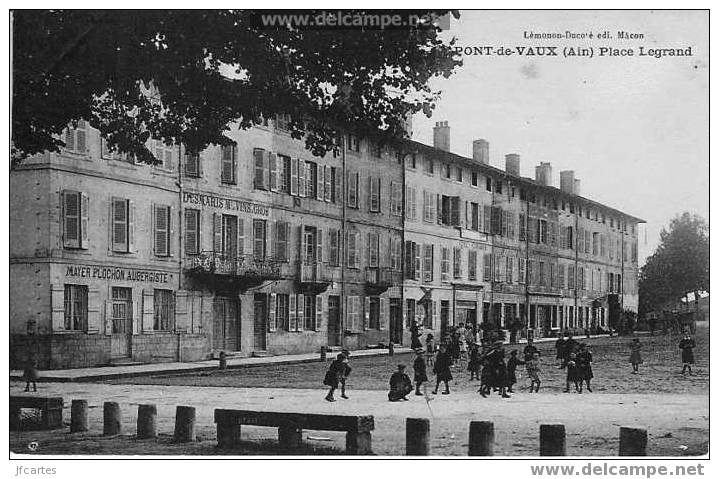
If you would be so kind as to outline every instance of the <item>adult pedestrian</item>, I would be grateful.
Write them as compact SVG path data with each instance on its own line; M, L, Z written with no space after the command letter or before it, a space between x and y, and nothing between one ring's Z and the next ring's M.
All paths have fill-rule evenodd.
M323 384L330 387L329 391L325 398L329 402L335 402L334 393L339 385L340 377L343 373L344 367L343 363L344 359L344 356L341 352L333 362L330 365L325 375Z
M695 362L693 349L696 347L696 344L689 334L685 334L684 338L679 342L679 347L682 351L682 362L683 364L682 373L683 375L688 369L689 375L692 375L692 366Z

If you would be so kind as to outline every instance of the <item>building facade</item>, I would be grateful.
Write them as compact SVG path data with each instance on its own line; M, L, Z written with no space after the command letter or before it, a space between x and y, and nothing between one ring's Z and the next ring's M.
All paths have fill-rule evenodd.
M285 354L318 351L321 346L356 348L389 343L408 344L411 326L415 322L437 336L460 322L479 328L483 323L507 329L521 323L535 335L554 335L561 329L605 328L621 308L637 311L637 225L641 220L579 196L578 183L571 172L561 172L561 189L551 187L551 164L541 163L535 179L519 177L519 155L506 155L506 171L489 166L487 141L475 140L473 159L449 153L449 125L437 124L434 146L408 141L398 151L347 133L334 151L316 158L285 130L282 116L245 131L230 130L228 146L212 146L198 153L150 140L159 165L137 165L129 157L109 151L98 132L82 122L65 133L66 149L33 157L11 173L11 256L10 260L11 364L17 368L33 356L42 368L90 367L115 363L201 360L223 351L238 355Z

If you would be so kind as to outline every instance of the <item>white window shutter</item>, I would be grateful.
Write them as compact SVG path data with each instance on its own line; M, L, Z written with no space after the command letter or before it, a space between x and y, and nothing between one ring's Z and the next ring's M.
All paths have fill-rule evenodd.
M84 193L80 193L80 200L81 198L80 207L81 205L80 211L81 215L80 222L80 248L85 249L89 249L89 199L88 195Z
M263 151L264 161L265 165L269 167L267 168L268 174L268 179L269 189L272 191L277 191L278 187L278 177L277 158L275 154L267 151Z
M305 241L305 226L301 224L298 228L298 238L299 248L297 252L298 257L297 258L299 265L302 265L305 255L305 251L306 246Z
M332 169L328 166L324 166L324 202L331 202L331 193L332 173Z
M323 231L319 227L316 231L316 263L323 263Z
M87 326L87 332L90 334L96 334L100 332L101 322L101 304L99 287L89 287L88 292L88 303Z
M177 291L175 297L176 301L175 310L175 330L178 332L187 332L189 323L188 310L188 291Z
M132 335L136 335L140 333L140 325L141 317L140 302L136 300L132 300Z
M297 331L297 297L293 294L289 294L289 331Z
M64 285L59 285L51 284L51 328L52 332L64 331L64 314L65 310L64 301Z
M142 321L142 332L146 334L147 333L152 333L154 329L154 291L151 289L143 290Z
M298 175L298 194L301 198L306 196L306 163L297 158L298 167L297 165Z
M167 227L166 250L168 256L173 256L174 249L173 249L172 245L174 237L175 237L174 232L175 221L173 219L173 210L172 206L166 207L167 211Z
M369 296L365 296L364 301L364 317L363 328L364 330L368 330L370 325L370 298Z
M320 295L316 295L316 312L315 331L320 331L322 328L324 305L323 297Z
M104 301L104 319L105 317L104 326L104 335L112 335L112 301Z
M299 163L299 159L290 159L290 168L291 172L290 177L291 175L290 182L290 194L294 196L298 195L299 171L298 172Z
M133 200L129 200L128 203L128 241L128 252L135 252L135 220L136 216L135 205Z
M213 250L216 254L222 252L222 240L223 242L222 233L222 215L218 213L213 213Z
M316 198L321 201L325 200L324 199L324 185L325 177L324 173L325 171L323 165L317 165L317 179Z
M237 240L237 255L238 259L243 257L245 253L245 223L244 218L238 217L237 222L238 239Z
M304 320L305 302L305 298L304 294L297 294L297 330L300 331L304 330Z
M269 293L269 311L268 328L271 333L277 330L276 306L276 293Z

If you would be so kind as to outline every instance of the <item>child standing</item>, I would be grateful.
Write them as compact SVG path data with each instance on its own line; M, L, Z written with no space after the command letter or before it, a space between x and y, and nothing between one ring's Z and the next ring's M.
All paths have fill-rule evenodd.
M345 399L349 399L345 392L346 384L347 379L350 374L352 369L349 364L349 357L350 353L349 350L343 350L343 358L341 366L341 373L339 377L339 381L341 388L341 398Z
M584 343L579 344L579 350L576 357L577 364L579 368L580 380L580 389L583 382L586 382L586 387L587 391L592 392L591 385L591 380L593 377L593 372L591 364L592 362L592 356L588 346Z
M435 344L433 336L430 332L426 338L427 366L432 367L434 366L434 359L436 351L435 350Z
M517 382L516 371L518 365L526 364L526 362L519 360L517 356L519 351L514 350L510 353L510 357L507 363L507 392L511 393L513 392L512 387Z
M439 353L437 355L433 370L436 375L436 386L432 394L437 394L440 382L444 382L445 386L445 390L442 394L448 395L450 392L448 383L453 379L450 369L452 365L452 359L447 350L447 346L445 344L441 344Z
M538 393L541 382L539 375L541 371L539 361L539 353L535 352L530 360L526 361L526 367L527 373L531 380L530 387L530 393L534 392Z
M580 370L577 364L576 353L571 353L567 359L566 368L567 368L566 385L564 392L567 393L570 391L570 384L574 384L575 389L578 393L582 392L580 384L581 382Z
M642 346L638 338L634 338L634 339L630 346L631 352L629 359L633 369L632 374L638 374L639 369L639 365L643 363L641 352Z
M416 357L413 365L414 373L414 377L416 388L415 395L422 396L423 394L420 390L420 385L428 381L427 372L427 366L425 362L424 355L424 351L421 349L416 350L416 351Z

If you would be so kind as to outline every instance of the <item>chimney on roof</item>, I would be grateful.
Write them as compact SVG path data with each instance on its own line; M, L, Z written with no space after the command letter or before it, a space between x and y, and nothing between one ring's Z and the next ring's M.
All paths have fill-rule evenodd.
M574 172L573 170L567 170L563 171L560 171L560 190L565 193L574 194L575 183Z
M578 179L574 179L574 194L576 195L580 195L580 180Z
M482 139L478 139L473 141L473 158L475 162L488 165L489 163L489 144L486 140Z
M508 174L519 177L520 175L520 155L518 154L513 153L505 155L505 170Z
M433 142L433 146L437 149L449 152L450 150L450 128L447 121L437 122L433 129L434 135Z
M551 163L547 162L540 162L540 164L535 167L535 178L537 183L544 186L552 186L552 170Z

